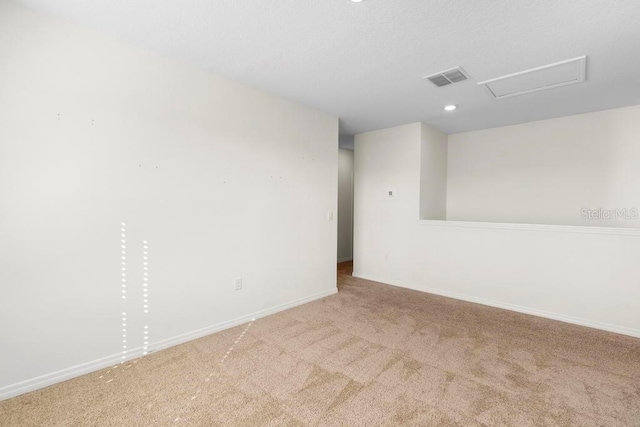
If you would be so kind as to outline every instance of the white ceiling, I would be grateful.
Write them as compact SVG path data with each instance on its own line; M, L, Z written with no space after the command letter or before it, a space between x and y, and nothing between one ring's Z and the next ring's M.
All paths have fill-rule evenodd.
M346 135L413 122L422 121L449 134L630 105L640 104L640 0L365 0L361 3L342 0L22 0L18 2L117 36L140 46L195 63L216 73L329 112L341 118L341 134ZM492 100L476 82L571 58L588 54L587 83L497 101ZM471 80L437 89L421 77L459 64L472 76ZM450 103L459 104L459 109L452 113L443 112L443 106Z

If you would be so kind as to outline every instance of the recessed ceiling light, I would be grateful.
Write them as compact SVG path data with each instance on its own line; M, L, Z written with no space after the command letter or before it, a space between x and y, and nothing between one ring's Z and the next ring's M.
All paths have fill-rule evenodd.
M364 1L362 0L351 0L352 2L357 3Z
M453 110L457 109L457 105L448 105L444 107L445 111L455 111Z

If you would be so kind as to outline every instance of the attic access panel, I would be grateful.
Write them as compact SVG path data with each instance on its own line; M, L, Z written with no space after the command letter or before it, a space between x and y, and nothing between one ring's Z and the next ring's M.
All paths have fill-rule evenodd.
M494 100L503 99L535 92L583 82L586 80L586 56L579 57L544 66L480 82L477 84L485 87Z

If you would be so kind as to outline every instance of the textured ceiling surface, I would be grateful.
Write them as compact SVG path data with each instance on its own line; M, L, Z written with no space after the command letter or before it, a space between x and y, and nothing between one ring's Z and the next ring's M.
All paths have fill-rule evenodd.
M360 3L340 0L19 0L24 4L115 36L140 46L199 65L215 73L334 114L341 118L341 133L346 135L414 122L422 121L449 134L631 105L640 104L640 0L365 0ZM575 57L588 54L586 83L498 101L492 100L476 82ZM473 77L459 84L438 88L423 80L422 76L460 65ZM447 114L442 107L450 103L459 104L459 110Z

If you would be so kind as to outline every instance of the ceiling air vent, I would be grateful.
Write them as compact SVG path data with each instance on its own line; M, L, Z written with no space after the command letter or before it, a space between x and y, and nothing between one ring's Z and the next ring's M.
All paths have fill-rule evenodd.
M528 70L480 82L477 84L485 87L492 98L498 100L568 85L584 82L586 79L586 56L575 58Z
M432 82L436 86L440 87L460 82L466 80L470 78L468 74L460 67L457 67L450 69L429 75L423 78Z

